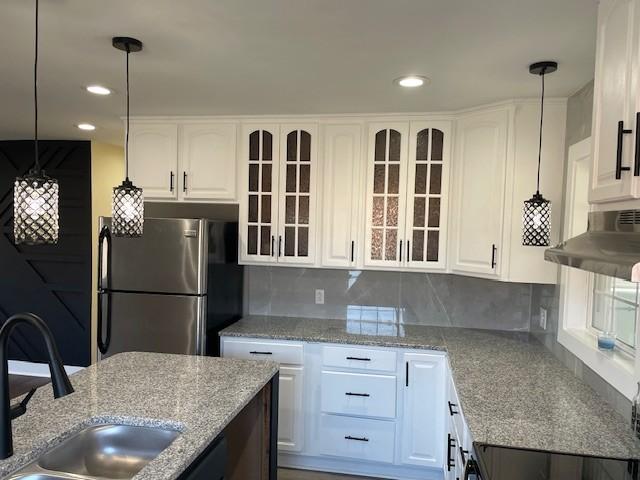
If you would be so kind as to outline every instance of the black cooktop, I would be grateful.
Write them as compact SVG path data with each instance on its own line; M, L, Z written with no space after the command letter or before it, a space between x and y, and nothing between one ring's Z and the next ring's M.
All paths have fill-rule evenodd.
M634 480L639 480L638 467L639 469L639 459L616 459L556 453L546 451L528 450L474 443L481 480Z

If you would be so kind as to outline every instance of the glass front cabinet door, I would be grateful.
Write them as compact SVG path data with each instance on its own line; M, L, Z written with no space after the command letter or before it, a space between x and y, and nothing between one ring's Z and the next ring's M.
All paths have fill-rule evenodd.
M315 259L315 240L316 162L317 126L313 124L297 125L261 125L244 125L242 137L243 146L242 150L243 166L240 178L245 184L241 191L245 198L240 203L240 260L246 263L282 263L305 264L313 263Z
M445 268L446 218L450 148L450 122L373 123L369 125L365 247L365 265L375 267L407 268L429 270Z

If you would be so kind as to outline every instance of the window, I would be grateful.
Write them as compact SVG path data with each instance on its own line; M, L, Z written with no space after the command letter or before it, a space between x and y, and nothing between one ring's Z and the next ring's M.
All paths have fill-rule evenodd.
M616 338L617 347L628 353L634 353L636 344L636 327L639 307L638 284L615 278L602 275L594 275L591 305L591 327L599 332L607 331L613 333Z

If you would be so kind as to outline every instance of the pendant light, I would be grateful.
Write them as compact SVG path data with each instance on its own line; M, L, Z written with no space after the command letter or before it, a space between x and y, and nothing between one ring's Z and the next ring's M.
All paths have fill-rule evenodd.
M529 70L531 74L539 75L541 79L541 96L538 161L536 192L530 199L524 202L523 215L523 237L522 244L525 246L550 246L551 214L551 202L543 197L540 191L540 173L542 142L544 107L545 84L544 75L557 71L557 63L552 61L544 61L530 65Z
M16 178L14 186L14 238L15 244L37 245L54 244L58 243L59 229L59 188L57 180L46 175L39 162L38 139L38 108L37 85L38 62L39 0L35 0L35 45L34 68L34 145L35 161L34 168L25 176Z
M125 237L139 237L143 235L144 213L144 207L143 190L132 183L128 176L129 155L128 151L130 114L129 109L129 55L133 52L138 52L142 50L142 42L134 38L126 37L113 37L112 44L115 48L126 52L126 122L125 145L125 179L121 185L113 188L112 207L112 228L114 236Z

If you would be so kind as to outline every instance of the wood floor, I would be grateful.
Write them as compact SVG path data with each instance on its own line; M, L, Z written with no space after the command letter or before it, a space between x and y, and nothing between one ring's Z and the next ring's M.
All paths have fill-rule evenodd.
M280 468L278 471L278 480L377 480L370 477L350 476L311 471Z
M310 471L280 468L278 471L278 480L368 480L376 480L369 477L358 477L341 475ZM9 381L10 385L10 397L14 398L28 392L31 389L49 383L49 379L36 377L14 375L10 375Z
M46 378L27 376L13 375L9 376L10 395L11 399L26 393L33 388L36 388L45 384L49 383L50 379Z

